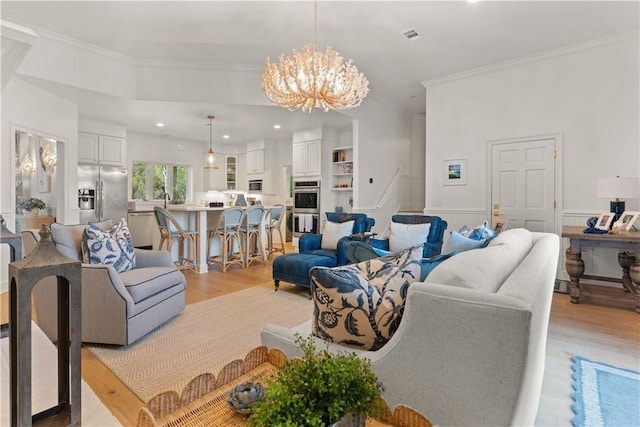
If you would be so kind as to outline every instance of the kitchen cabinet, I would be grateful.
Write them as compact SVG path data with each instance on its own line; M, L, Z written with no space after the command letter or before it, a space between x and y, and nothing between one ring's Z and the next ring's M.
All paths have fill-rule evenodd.
M225 190L237 190L238 174L238 156L226 156L225 161Z
M117 137L96 134L84 132L78 132L78 163L84 163L119 166L123 166L125 163L126 152L125 139Z
M294 177L305 176L317 176L321 175L321 140L312 140L310 141L294 142L292 145L292 173Z
M247 151L247 173L250 174L264 173L265 149L255 150Z

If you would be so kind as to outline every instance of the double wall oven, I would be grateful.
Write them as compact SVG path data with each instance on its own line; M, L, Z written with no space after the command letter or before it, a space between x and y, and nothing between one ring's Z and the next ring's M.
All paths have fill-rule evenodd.
M303 181L294 181L293 190L293 236L299 236L304 233L319 233L320 229L320 180L305 180Z

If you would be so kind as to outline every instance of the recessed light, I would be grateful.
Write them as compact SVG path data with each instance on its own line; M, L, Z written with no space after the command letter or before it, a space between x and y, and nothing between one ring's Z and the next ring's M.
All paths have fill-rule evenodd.
M272 127L275 129L279 129L282 127L278 124L276 124Z
M223 136L224 139L229 139L230 137L230 136L226 134L224 135Z
M157 127L163 127L165 126L164 123L158 122L156 124Z

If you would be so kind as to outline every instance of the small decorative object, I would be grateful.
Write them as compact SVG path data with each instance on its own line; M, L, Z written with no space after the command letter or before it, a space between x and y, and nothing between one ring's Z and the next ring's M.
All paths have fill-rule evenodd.
M456 159L452 160L445 160L443 166L443 185L466 185L467 178L466 163L466 159Z
M244 193L238 193L235 202L235 206L240 206L242 207L247 206L247 201L246 201Z
M254 383L252 382L248 382L237 386L229 392L228 405L230 408L241 414L250 414L254 405L264 399L265 391L263 385L259 382Z
M23 211L23 215L28 216L38 216L40 209L44 209L46 205L42 200L35 198L30 198L25 200L24 199L19 201L18 205Z
M625 231L629 231L634 225L634 224L640 215L640 212L628 211L624 211L624 213L620 216L620 220L619 220L622 224L622 229L623 227Z
M254 407L249 423L254 426L272 426L289 425L286 420L305 420L306 425L332 425L348 414L364 415L358 417L360 422L357 426L363 426L366 416L379 416L385 409L384 401L380 398L382 386L371 370L370 360L358 357L355 353L345 353L333 354L326 349L316 354L314 337L302 338L298 333L296 342L304 352L304 359L294 359L279 369L274 379L267 379L268 386L263 400Z
M607 213L602 213L598 218L594 228L607 231L609 230L614 217L614 214L610 212L605 212Z

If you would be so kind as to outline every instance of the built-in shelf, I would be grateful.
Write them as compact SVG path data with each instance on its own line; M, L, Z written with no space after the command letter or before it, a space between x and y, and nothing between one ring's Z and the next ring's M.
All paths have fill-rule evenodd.
M340 192L346 192L351 191L354 189L351 187L343 187L341 188L333 188L330 190Z

